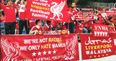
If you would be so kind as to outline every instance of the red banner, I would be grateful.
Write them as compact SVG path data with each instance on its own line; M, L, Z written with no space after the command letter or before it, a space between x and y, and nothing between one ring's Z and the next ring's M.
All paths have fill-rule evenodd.
M108 26L107 25L99 24L93 24L92 29L92 33L93 31L94 36L99 37L108 37L109 36L108 33Z
M116 15L116 11L106 11L107 15L109 16Z
M114 54L114 50L113 52L114 48L114 43L112 38L110 37L93 37L92 34L80 34L80 38L82 47L82 58L84 59L88 59L99 58L109 56Z
M109 36L110 34L110 38L111 36L114 42L114 51L113 49L115 55L116 53L116 33L110 33Z
M67 30L56 30L54 31L47 31L44 33L42 34L45 35L64 35L69 34L69 31Z
M13 36L9 35L5 36L6 35L2 36L1 37L1 45L0 43L1 47L2 55L2 60L0 61L18 61L16 60L21 61L77 61L79 59L78 52L78 47L77 36L76 34L73 34L69 35L65 35L61 36L63 35L52 36L48 35L50 36L28 36L24 35L20 36L17 35Z
M73 16L75 20L94 20L94 17L93 12L84 12L78 11L80 12L76 11L78 12L73 12L75 13L71 16Z
M67 9L67 0L27 0L27 5L26 10L27 14L27 18L31 19L35 18L34 19L49 20L63 21L64 22L68 20L67 16L68 18L67 12L68 14Z

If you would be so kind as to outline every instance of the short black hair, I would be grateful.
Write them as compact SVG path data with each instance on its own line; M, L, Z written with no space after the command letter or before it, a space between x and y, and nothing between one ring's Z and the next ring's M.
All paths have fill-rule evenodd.
M40 20L36 20L36 22L35 20L36 26Z

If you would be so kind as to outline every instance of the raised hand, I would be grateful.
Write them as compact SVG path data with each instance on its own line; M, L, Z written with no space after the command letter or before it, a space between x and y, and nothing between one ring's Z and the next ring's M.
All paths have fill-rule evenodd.
M16 0L15 3L16 4L21 0Z

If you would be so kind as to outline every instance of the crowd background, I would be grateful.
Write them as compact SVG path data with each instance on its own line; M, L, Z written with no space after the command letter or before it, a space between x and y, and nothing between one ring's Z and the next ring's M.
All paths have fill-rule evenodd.
M116 32L116 8L115 3L114 6L110 7L94 8L88 7L90 8L79 8L78 5L76 5L77 0L75 0L72 2L68 2L68 6L69 6L67 11L68 11L70 18L69 18L68 22L61 22L46 20L34 19L30 20L27 18L25 18L25 13L26 7L25 9L26 3L26 1L24 0L15 0L17 1L13 0L14 1L10 0L1 0L0 3L0 29L1 27L0 31L2 35L5 34L32 34L36 35L38 34L40 35L49 31L59 31L66 30L66 34L73 33L92 33L93 30L92 27L93 24L100 24L107 25L109 30L109 31ZM108 11L112 11L115 12L114 14L110 14L109 16L106 12ZM85 18L87 17L89 16L92 18L90 19ZM78 18L82 16L83 18L79 19L81 18ZM83 17L84 15L85 17ZM86 13L88 14L85 14Z

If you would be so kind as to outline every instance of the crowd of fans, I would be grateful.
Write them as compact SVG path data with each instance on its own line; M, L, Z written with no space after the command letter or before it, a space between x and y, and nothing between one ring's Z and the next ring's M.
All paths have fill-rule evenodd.
M106 10L106 8L102 8L102 10L97 9L93 9L91 12L93 13L92 18L94 19L89 19L91 20L85 18L81 19L76 19L76 16L83 14L84 15L82 9L77 9L77 5L76 7L75 3L72 3L72 6L67 10L69 14L70 17L69 18L68 22L60 22L48 20L44 20L36 19L29 20L29 19L25 17L26 3L26 1L24 0L16 0L14 4L11 0L9 0L5 5L4 0L2 0L0 4L1 5L0 12L0 20L1 24L3 22L4 24L5 34L24 34L23 31L24 27L25 29L26 34L35 35L39 35L37 34L41 35L49 31L64 31L65 34L74 33L91 33L93 29L92 30L92 25L95 24L100 24L107 25L109 29L109 31L113 31L116 32L116 15L107 15ZM19 20L16 19L19 18Z

